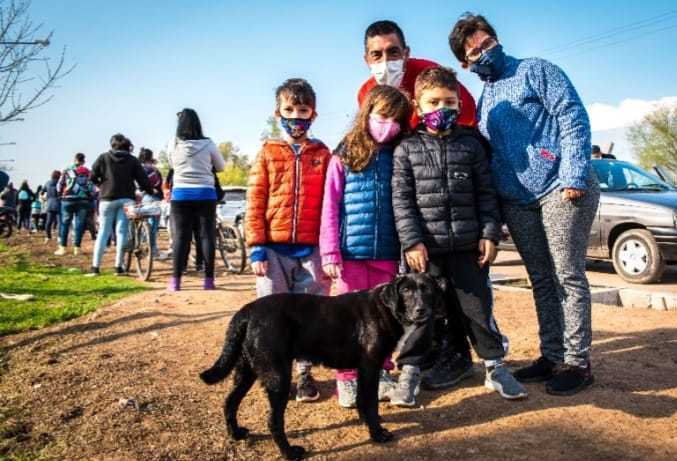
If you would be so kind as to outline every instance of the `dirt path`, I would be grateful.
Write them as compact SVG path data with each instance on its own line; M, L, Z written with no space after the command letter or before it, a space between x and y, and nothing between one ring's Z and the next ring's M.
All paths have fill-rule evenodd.
M220 349L229 317L244 303L254 297L252 276L220 276L218 292L198 291L199 279L188 276L185 291L167 294L159 282L156 290L131 297L85 317L50 328L3 338L4 356L0 392L0 413L5 422L0 443L6 453L40 452L44 459L91 460L198 460L278 459L278 452L266 429L267 404L258 384L242 404L240 422L254 432L250 441L233 443L225 438L221 405L231 382L208 388L197 379L197 373L212 363ZM286 420L291 441L311 450L312 459L389 460L458 459L545 459L549 461L579 459L677 459L677 314L671 312L594 307L595 346L594 363L597 386L572 398L554 398L544 393L541 385L528 385L529 400L511 403L484 389L481 370L460 388L444 392L422 393L419 397L420 408L409 410L380 406L385 426L396 434L397 441L383 446L372 445L354 410L339 409L333 396L333 372L323 369L317 371L323 398L314 404L289 403ZM537 327L532 303L528 296L498 293L496 303L498 323L511 340L510 365L520 365L537 355ZM134 399L123 408L119 399ZM159 275L166 275L167 265L159 267Z

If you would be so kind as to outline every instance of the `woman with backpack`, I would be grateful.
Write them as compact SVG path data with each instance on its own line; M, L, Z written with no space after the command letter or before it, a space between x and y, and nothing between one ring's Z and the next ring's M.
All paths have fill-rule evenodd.
M70 225L74 220L74 255L79 255L82 238L85 227L87 212L94 188L89 169L85 167L85 153L76 153L74 164L67 168L61 173L57 186L61 200L61 222L59 236L59 247L54 254L58 256L65 255Z
M139 160L131 154L132 143L123 134L114 134L110 141L111 150L100 155L92 166L92 181L99 188L100 198L99 207L100 229L96 240L90 276L97 276L100 272L100 263L110 235L115 223L116 231L116 245L115 276L124 274L123 258L128 236L128 220L125 210L125 206L135 203L136 183L147 193L153 193L153 189Z
M25 179L20 186L17 198L17 202L18 204L17 209L19 220L18 218L17 230L19 231L23 228L30 231L31 225L31 208L34 197L34 193L30 188L27 181Z

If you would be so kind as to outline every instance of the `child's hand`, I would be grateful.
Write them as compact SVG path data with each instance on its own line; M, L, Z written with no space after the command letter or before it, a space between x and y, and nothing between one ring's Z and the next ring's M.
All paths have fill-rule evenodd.
M268 262L266 261L255 261L257 262L252 262L251 266L253 271L256 276L265 276L267 272L268 266Z
M480 256L478 259L478 263L480 267L484 267L486 265L491 265L494 261L497 255L497 250L496 245L493 241L485 239L481 239L479 242L479 250Z
M332 263L323 266L323 269L326 275L333 280L341 277L342 267L340 264Z
M425 272L427 268L428 256L427 249L423 243L418 243L405 251L405 256L407 263L411 269L417 272Z

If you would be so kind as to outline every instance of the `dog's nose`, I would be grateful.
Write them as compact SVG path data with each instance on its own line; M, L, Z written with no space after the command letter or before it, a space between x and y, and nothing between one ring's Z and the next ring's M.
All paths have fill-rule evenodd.
M426 308L421 306L422 307L416 307L414 311L414 313L417 317L421 317L427 314L427 310Z

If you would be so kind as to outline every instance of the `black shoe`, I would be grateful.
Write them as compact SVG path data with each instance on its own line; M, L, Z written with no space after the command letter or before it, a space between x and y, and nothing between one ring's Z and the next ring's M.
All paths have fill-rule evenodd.
M438 359L431 369L426 372L423 377L421 383L421 387L426 390L436 390L445 389L454 386L462 380L470 377L474 375L473 362L457 354L454 354L450 356L443 356Z
M518 381L525 383L547 381L553 376L553 372L556 366L555 363L544 357L540 357L530 365L519 369L514 372L513 375Z
M317 386L310 372L300 373L298 379L296 397L296 401L300 401L304 402L317 400L320 396Z
M546 392L552 395L567 396L573 395L579 392L594 383L594 379L589 362L585 367L574 366L565 364L557 367L552 378L546 384Z
M96 277L100 275L100 271L98 267L92 266L90 272L87 274L84 275L87 277Z
M125 275L126 272L125 271L123 267L119 266L115 268L115 273L114 275L118 276Z

